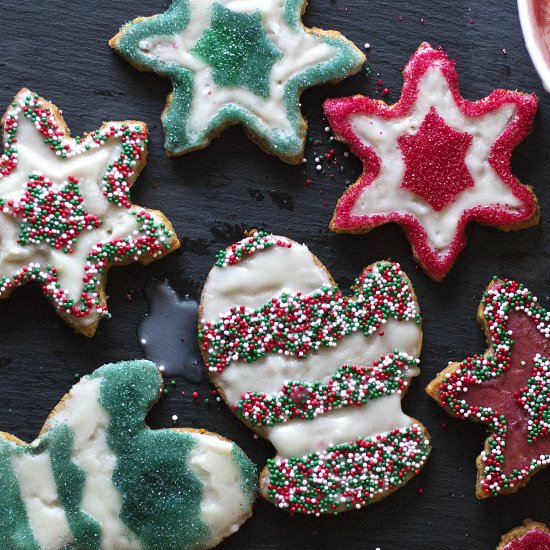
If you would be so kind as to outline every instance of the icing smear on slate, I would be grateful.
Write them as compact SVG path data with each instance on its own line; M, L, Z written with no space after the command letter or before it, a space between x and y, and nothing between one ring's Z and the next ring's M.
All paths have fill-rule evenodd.
M145 317L138 327L137 332L139 342L145 357L158 365L165 375L181 375L190 383L200 383L206 378L197 342L198 304L196 300L187 295L183 298L179 297L167 281L156 281L148 286L146 290L146 297L150 304L149 314Z

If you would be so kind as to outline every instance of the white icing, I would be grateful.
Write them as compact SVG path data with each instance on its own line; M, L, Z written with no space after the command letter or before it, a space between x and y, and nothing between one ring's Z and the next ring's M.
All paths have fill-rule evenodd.
M157 36L142 41L139 46L143 53L159 61L177 64L194 72L192 101L187 127L189 133L202 133L209 123L224 106L232 104L256 117L262 132L266 134L273 134L274 130L293 136L295 132L288 117L284 101L285 85L292 77L317 64L328 61L336 56L338 52L310 33L298 32L288 26L283 16L286 0L189 0L190 22L186 29L178 35L170 36ZM212 4L221 4L233 11L244 13L261 12L263 25L269 39L283 55L273 66L269 79L270 83L270 97L262 98L245 87L218 87L214 80L210 66L190 53L204 33L210 26Z
M141 545L137 537L121 520L122 498L112 481L112 477L116 464L116 457L108 445L106 437L111 415L99 404L100 387L102 382L101 378L85 378L70 390L70 399L65 401L60 411L51 421L52 428L59 423L68 425L73 433L72 460L86 475L80 508L101 524L101 550L139 550Z
M367 337L358 332L343 337L334 347L322 348L302 359L282 354L270 354L249 364L244 361L234 361L216 379L228 404L237 403L247 391L271 394L279 392L287 381L323 382L345 364L368 366L374 361L396 349L417 359L421 350L422 332L415 320L401 321L390 318L383 326L383 336L376 332ZM310 294L331 279L326 270L304 245L293 244L290 249L275 246L258 251L235 264L223 268L213 267L204 289L201 304L204 321L215 321L233 307L243 305L252 308L257 308L280 294L282 289ZM350 407L327 413L313 420L293 421L260 431L274 444L280 456L303 455L325 449L330 445L348 442L360 437L371 436L411 424L411 420L401 411L400 395L390 395L371 401L359 408ZM419 375L418 368L406 371L407 378ZM274 240L289 240L275 235Z
M51 458L49 452L44 452L33 455L21 453L14 453L12 457L12 465L19 484L21 497L25 507L33 535L42 550L57 550L66 544L74 541L63 507L60 502L55 481L50 462Z
M368 337L359 332L349 335L335 347L322 348L302 359L278 354L270 354L251 363L244 361L235 361L218 376L217 381L223 389L225 399L230 403L237 403L246 391L272 394L280 391L284 384L290 380L308 383L323 382L335 373L337 368L345 364L354 365L371 365L373 361L394 351L397 346L400 351L405 350L416 358L421 351L422 333L419 326L414 322L401 322L390 318L383 326L384 336L375 333Z
M300 420L278 425L268 429L267 433L269 439L276 449L278 456L284 457L295 456L303 456L313 452L321 452L331 446L349 442L361 438L368 438L403 427L412 426L412 419L403 413L401 409L401 396L397 394L383 396L370 402L366 406L337 410L329 412L312 420Z
M39 265L44 272L49 263L57 268L61 286L68 291L69 297L77 302L84 288L83 275L87 257L92 247L101 242L132 236L141 225L131 213L131 209L119 207L108 201L102 192L101 184L108 165L118 157L121 148L119 139L111 138L99 147L90 140L91 150L65 159L56 156L43 141L44 138L30 120L19 113L17 123L17 141L18 161L17 166L8 176L0 177L0 197L6 201L11 199L17 201L23 196L30 173L36 173L51 179L58 190L71 175L79 180L80 193L84 198L82 206L86 211L101 218L103 223L98 229L82 231L73 245L74 252L70 254L54 249L46 242L21 246L17 242L21 220L0 211L0 275L12 276L19 270L30 264ZM81 318L73 317L72 322L84 325L94 324L99 314L93 308L88 316ZM17 96L16 100L22 105L29 92L24 91ZM73 150L79 147L72 138L62 142L70 145ZM149 211L159 224L160 220L154 213ZM120 125L112 123L115 128Z
M321 264L316 262L314 257L305 245L293 243L291 248L284 248L276 245L255 254L228 268L214 267L209 274L208 282L203 291L202 303L202 317L206 320L216 320L219 316L227 313L232 306L241 305L254 309L262 306L274 297L278 296L283 289L290 293L301 291L307 295L325 284L330 284L330 277ZM288 242L286 238L280 237L281 241Z
M241 470L232 453L233 446L230 442L222 440L214 436L203 434L197 434L197 443L188 456L187 465L202 482L202 493L200 507L201 520L212 530L207 545L208 549L215 546L224 539L237 531L242 523L243 517L247 515L251 504L249 496L245 495L241 487L243 482Z
M427 231L429 245L437 252L445 256L456 233L456 226L464 211L477 205L486 206L498 206L513 212L521 208L522 202L514 196L487 161L492 146L515 115L515 105L507 104L481 117L466 117L456 105L447 81L439 69L434 66L426 72L420 81L417 101L406 117L387 119L380 117L361 114L350 115L350 123L357 136L367 145L372 147L381 160L380 173L373 182L362 190L351 211L353 216L366 216L385 215L396 211L410 214L417 218ZM439 211L435 211L424 199L401 185L405 171L405 166L397 140L400 135L410 135L415 133L433 106L449 127L472 135L473 139L465 158L466 165L475 182L475 187L465 189L456 199Z

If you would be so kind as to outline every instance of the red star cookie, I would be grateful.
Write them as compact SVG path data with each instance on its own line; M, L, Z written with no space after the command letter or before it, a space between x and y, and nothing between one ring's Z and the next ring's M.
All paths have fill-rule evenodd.
M550 424L550 314L538 304L537 298L518 282L494 279L485 292L478 311L478 318L486 333L489 349L483 356L475 355L459 363L452 363L429 384L427 391L448 413L462 419L469 419L486 424L490 433L483 451L477 460L478 471L476 493L479 499L514 492L525 484L540 469L550 463L550 438L548 431Z
M358 181L350 187L338 202L330 227L335 232L364 233L387 222L395 222L403 226L412 245L414 257L434 280L443 280L466 243L465 228L468 222L476 221L507 230L524 228L537 224L539 219L538 203L530 187L521 184L510 171L510 157L513 150L530 131L537 108L537 96L496 89L486 98L473 103L461 97L454 62L441 50L436 50L424 42L411 58L404 71L404 82L401 98L396 104L388 106L384 102L360 96L327 100L324 109L337 138L348 143L353 151L363 162L364 172Z
M550 532L545 524L533 521L528 519L524 521L524 525L516 528L503 535L499 544L496 550L550 550Z

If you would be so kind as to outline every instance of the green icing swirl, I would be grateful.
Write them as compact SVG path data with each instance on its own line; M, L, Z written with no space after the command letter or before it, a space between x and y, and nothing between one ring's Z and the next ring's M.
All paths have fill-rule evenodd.
M39 550L39 546L33 535L28 519L25 506L22 499L18 482L12 464L12 456L18 448L15 443L9 441L0 435L0 548L14 550Z
M86 475L72 460L73 434L70 428L65 424L60 424L48 432L46 442L50 453L52 470L60 501L64 508L69 526L73 534L75 547L81 550L100 550L101 534L101 525L85 512L80 509L84 487Z
M92 375L102 377L99 402L111 416L106 442L118 458L112 480L122 496L121 520L141 538L144 549L170 548L176 550L190 548L198 543L206 542L210 533L200 516L201 482L187 466L185 461L196 443L196 437L188 433L171 430L150 430L145 423L145 414L158 399L161 377L155 364L143 361L125 363L123 369L118 365L109 365L101 368Z
M286 0L283 9L283 19L291 31L297 34L314 36L317 41L330 47L334 55L328 60L306 68L284 82L283 103L290 129L288 133L270 125L261 124L260 119L249 110L233 103L223 105L202 130L191 132L187 129L192 102L194 75L192 71L176 63L163 61L142 51L139 46L141 41L155 37L169 38L184 31L190 22L189 0L175 0L166 12L150 18L138 19L125 25L112 46L134 65L142 69L155 72L172 80L173 90L167 107L162 116L166 137L165 148L173 154L185 153L205 146L212 137L231 124L243 124L248 132L261 142L264 149L286 160L294 159L302 154L306 135L299 104L300 94L308 87L345 78L358 71L365 57L353 44L337 33L329 34L316 30L304 30L300 19L307 0ZM259 30L260 14L237 14L219 4L213 3L211 26L195 44L194 54L214 66L213 76L218 85L242 86L263 97L269 97L269 76L278 52L274 45L260 36L266 34L265 29ZM222 66L227 59L227 45L233 35L245 32L244 21L248 21L248 32L252 33L241 45L243 57L233 59L226 67ZM254 64L247 62L253 54L264 60ZM222 47L216 52L213 46ZM238 75L238 69L246 65ZM252 44L259 46L252 50Z

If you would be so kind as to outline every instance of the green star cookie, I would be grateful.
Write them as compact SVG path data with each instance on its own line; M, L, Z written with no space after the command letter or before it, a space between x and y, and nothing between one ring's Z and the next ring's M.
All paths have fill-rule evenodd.
M299 98L303 90L314 85L340 80L357 72L365 60L364 55L350 42L337 32L304 28L301 19L307 0L251 0L247 2L231 2L227 0L175 0L166 12L149 18L139 18L129 23L110 41L110 45L138 69L155 72L172 79L173 89L162 117L166 135L165 147L168 155L179 155L205 147L229 125L242 124L250 138L266 151L292 164L302 160L307 125L300 112Z

